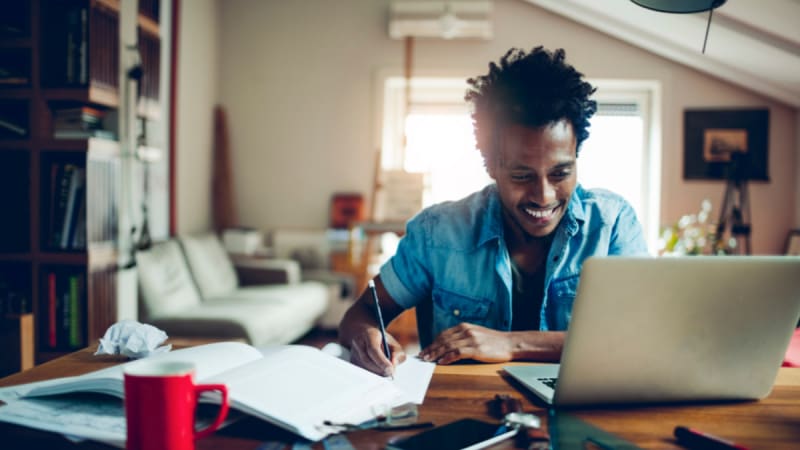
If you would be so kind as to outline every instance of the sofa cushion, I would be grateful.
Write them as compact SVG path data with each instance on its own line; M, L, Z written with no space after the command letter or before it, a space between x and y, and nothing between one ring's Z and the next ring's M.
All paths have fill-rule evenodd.
M201 298L195 286L179 244L175 241L170 240L155 245L148 250L136 252L137 270L143 313L146 320L193 308L201 303Z
M202 298L207 299L232 292L237 289L239 285L235 269L227 253L218 237L213 232L195 235L185 235L180 237L188 264Z
M259 346L292 342L308 332L328 307L328 292L324 284L313 282L303 282L299 284L262 286L241 288L220 297L210 298L196 307L164 316L152 322L153 325L166 331L169 335L214 337L225 338L244 338L253 345Z

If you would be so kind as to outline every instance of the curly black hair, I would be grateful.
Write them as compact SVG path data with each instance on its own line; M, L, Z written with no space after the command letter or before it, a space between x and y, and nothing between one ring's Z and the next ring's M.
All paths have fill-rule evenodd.
M500 59L499 65L491 61L488 74L467 80L470 86L464 99L471 104L473 125L478 148L481 152L487 167L494 159L498 134L504 125L513 124L534 127L539 127L566 119L572 124L577 142L576 154L581 144L589 135L589 120L598 108L596 102L588 98L597 89L582 79L583 75L565 61L565 52L562 48L551 52L538 45L529 53L513 47Z

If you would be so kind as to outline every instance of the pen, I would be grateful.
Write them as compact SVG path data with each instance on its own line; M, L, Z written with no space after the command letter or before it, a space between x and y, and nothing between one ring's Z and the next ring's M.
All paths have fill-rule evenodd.
M691 449L706 450L749 450L745 447L727 440L684 426L676 426L674 430L674 434L680 444Z
M376 312L380 328L382 339L382 344L384 349L385 357L391 361L391 355L386 337L385 325L383 320L377 292L375 287L374 280L369 280L368 286L372 293L374 299Z

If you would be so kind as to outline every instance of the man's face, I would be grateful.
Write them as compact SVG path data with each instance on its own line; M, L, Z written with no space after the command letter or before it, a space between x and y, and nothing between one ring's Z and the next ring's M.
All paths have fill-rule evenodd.
M496 161L490 168L490 174L496 182L502 203L505 223L513 232L521 237L545 237L554 231L565 214L569 200L577 184L576 161L576 140L571 122L562 120L539 128L532 128L519 125L508 126L502 132Z

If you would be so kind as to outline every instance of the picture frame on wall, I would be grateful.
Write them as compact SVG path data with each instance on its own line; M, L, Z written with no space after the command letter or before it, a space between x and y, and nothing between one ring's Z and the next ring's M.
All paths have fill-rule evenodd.
M768 109L686 109L684 113L684 180L724 180L735 176L740 179L764 181L769 181L768 168L768 142L769 113Z

